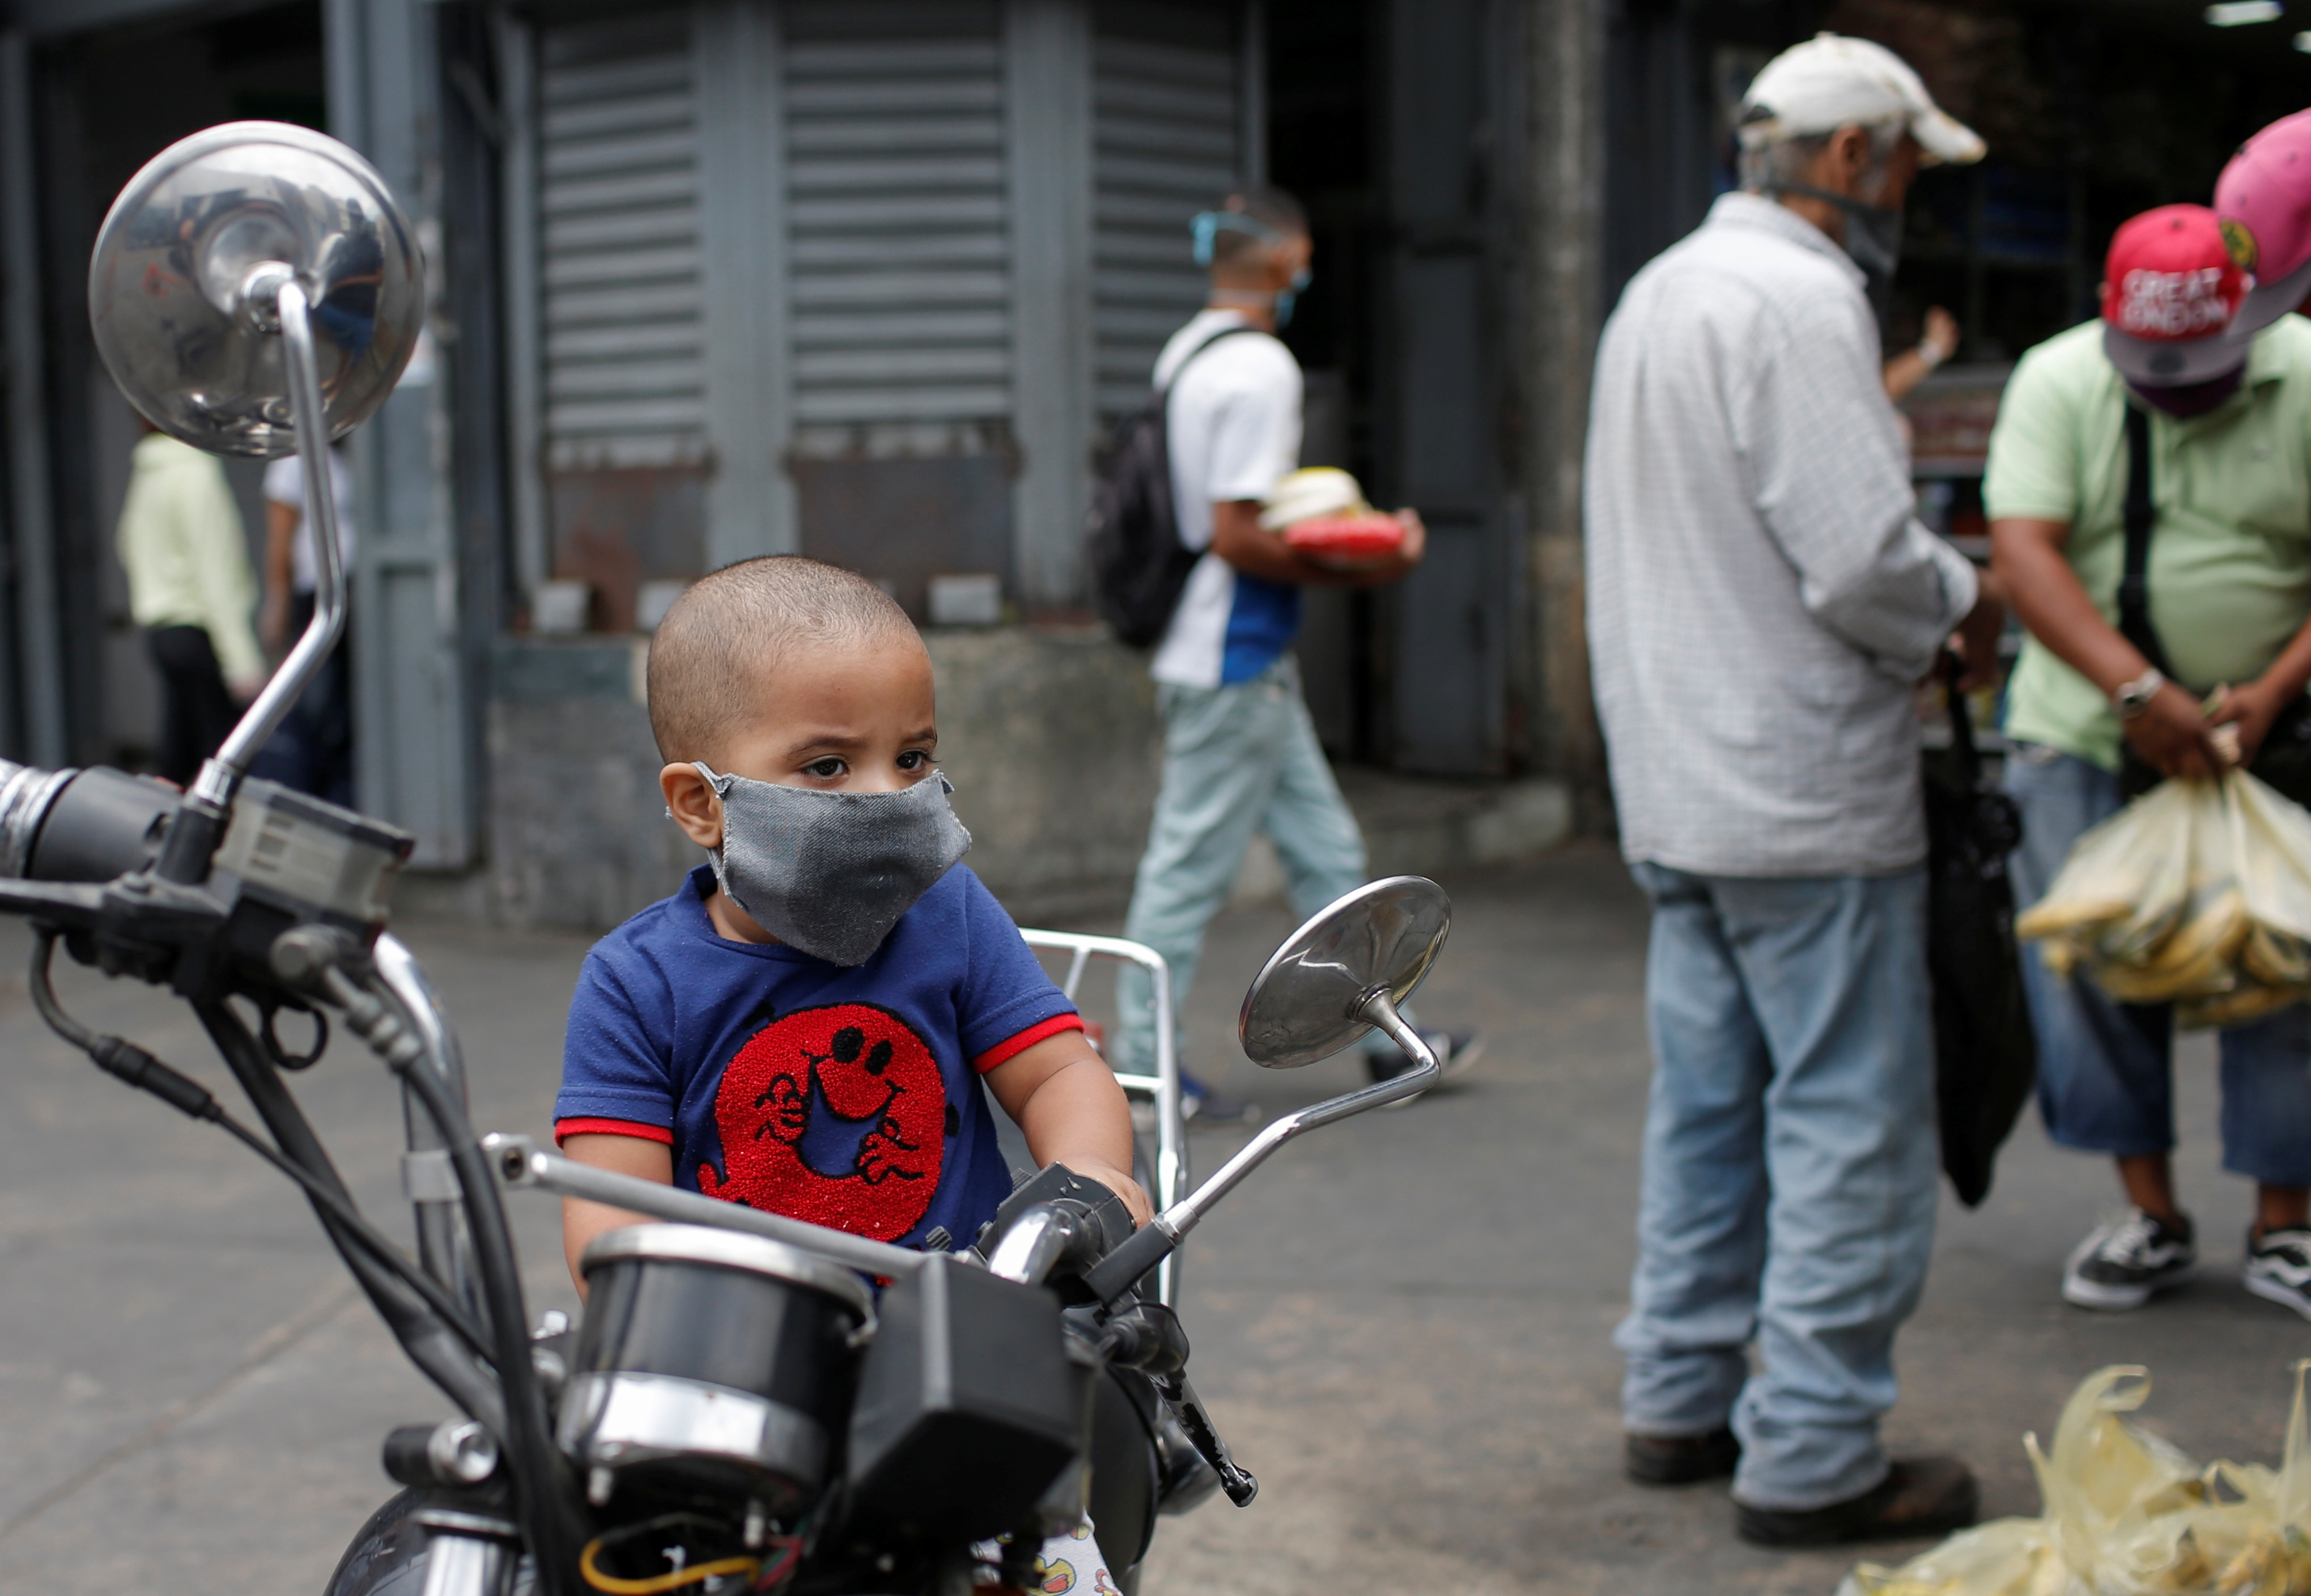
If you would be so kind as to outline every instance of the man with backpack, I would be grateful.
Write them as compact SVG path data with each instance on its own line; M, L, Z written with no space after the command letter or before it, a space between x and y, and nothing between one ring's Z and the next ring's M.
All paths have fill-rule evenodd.
M1211 273L1207 306L1166 343L1153 374L1162 406L1132 437L1111 477L1102 512L1115 533L1117 492L1137 487L1141 529L1154 511L1153 537L1114 558L1094 533L1103 606L1127 641L1156 643L1151 667L1165 734L1164 771L1124 934L1162 952L1171 967L1175 1007L1192 980L1208 920L1225 902L1254 831L1265 831L1281 859L1294 908L1307 915L1366 880L1363 839L1326 763L1304 699L1292 649L1304 585L1376 586L1400 579L1420 562L1426 534L1417 512L1398 511L1405 539L1397 553L1351 569L1315 563L1260 526L1261 497L1298 464L1303 375L1277 334L1308 281L1312 243L1302 207L1281 190L1254 187L1193 219L1198 258ZM1155 1020L1148 981L1137 970L1126 970L1119 992L1118 1065L1144 1068L1152 1054ZM1191 1115L1207 1120L1246 1118L1246 1111L1191 1078L1185 1084ZM1138 593L1119 612L1117 566L1137 559ZM1449 1066L1474 1059L1469 1038L1435 1038ZM1382 1038L1386 1051L1367 1054L1375 1079L1407 1065ZM1122 482L1136 470L1156 481Z

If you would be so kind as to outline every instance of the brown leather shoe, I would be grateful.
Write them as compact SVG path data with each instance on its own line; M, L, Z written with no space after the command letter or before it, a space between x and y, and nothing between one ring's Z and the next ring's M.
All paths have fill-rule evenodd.
M1842 1502L1807 1511L1775 1510L1735 1502L1736 1531L1751 1544L1775 1548L1814 1547L1850 1542L1940 1537L1974 1524L1979 1509L1979 1486L1967 1466L1953 1456L1931 1456L1893 1462L1886 1478L1872 1489Z
M1663 1487L1692 1484L1732 1474L1740 1459L1740 1445L1730 1428L1723 1427L1700 1435L1662 1436L1625 1434L1624 1465L1626 1476L1637 1484Z

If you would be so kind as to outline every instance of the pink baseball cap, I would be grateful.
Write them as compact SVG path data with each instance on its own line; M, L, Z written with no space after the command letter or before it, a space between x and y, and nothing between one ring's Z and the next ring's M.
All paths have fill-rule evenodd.
M2247 295L2251 280L2229 251L2214 211L2196 205L2169 205L2143 213L2120 226L2111 240L2100 294L2106 353L2125 378L2144 387L2183 387L2224 376L2245 362L2246 350L2225 337Z
M2214 205L2229 253L2253 278L2252 290L2227 336L2243 344L2303 302L2311 291L2311 109L2276 120L2249 138L2222 170L2215 189Z

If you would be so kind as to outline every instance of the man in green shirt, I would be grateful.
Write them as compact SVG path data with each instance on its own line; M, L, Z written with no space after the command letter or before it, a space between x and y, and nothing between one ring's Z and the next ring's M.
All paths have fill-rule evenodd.
M231 729L239 711L263 685L267 671L251 624L255 587L240 516L218 458L148 427L135 449L130 481L117 531L117 551L127 578L132 617L145 632L147 649L164 689L157 773L186 786Z
M2225 337L2252 282L2230 257L2211 210L2178 205L2143 214L2118 230L2106 266L2102 316L2026 353L2008 384L1992 440L1984 488L1996 567L2029 634L2010 689L2008 786L2023 810L2024 837L2012 866L2019 902L2042 896L2079 834L2119 809L2124 795L2161 776L2204 777L2225 763L2210 728L2235 726L2242 761L2302 733L2311 660L2311 322L2288 315L2250 341ZM2025 980L2040 1047L2040 1113L2056 1143L2115 1156L2131 1211L2091 1233L2066 1262L2062 1291L2075 1305L2110 1310L2137 1308L2196 1268L2195 1234L2172 1188L2171 1007L2116 1004L2086 978L2055 978L2029 949ZM2310 1316L2311 1008L2299 1005L2221 1033L2225 1167L2257 1182L2257 1213L2244 1268L2248 1287Z

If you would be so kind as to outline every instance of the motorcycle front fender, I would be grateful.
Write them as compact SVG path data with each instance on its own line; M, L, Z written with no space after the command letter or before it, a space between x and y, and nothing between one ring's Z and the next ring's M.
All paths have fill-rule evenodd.
M424 1502L417 1492L406 1489L385 1503L362 1527L345 1551L327 1588L327 1596L425 1596L433 1563L436 1531L417 1521ZM530 1596L533 1585L531 1564L523 1558L510 1582L503 1577L503 1552L491 1544L449 1536L460 1555L451 1589L433 1591L432 1596Z

